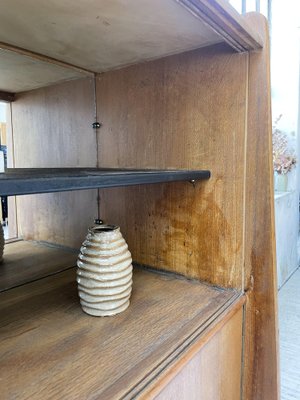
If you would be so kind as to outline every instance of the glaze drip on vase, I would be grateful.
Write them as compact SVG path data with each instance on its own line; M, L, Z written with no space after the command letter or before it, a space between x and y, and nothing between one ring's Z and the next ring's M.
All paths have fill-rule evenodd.
M131 254L118 226L110 225L98 225L89 229L86 238L81 247L77 263L77 275L78 291L82 308L85 313L95 316L110 316L120 313L128 308L132 287L132 261Z

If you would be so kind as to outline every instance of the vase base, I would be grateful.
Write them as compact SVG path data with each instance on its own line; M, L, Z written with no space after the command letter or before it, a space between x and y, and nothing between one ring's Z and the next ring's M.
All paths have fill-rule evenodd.
M120 313L124 311L129 307L130 302L129 300L121 306L112 310L106 310L93 308L85 306L82 306L82 310L87 314L98 317L112 316Z

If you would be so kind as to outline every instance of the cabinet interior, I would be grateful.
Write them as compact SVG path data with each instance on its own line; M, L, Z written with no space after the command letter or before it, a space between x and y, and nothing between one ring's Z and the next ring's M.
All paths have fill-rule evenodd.
M20 195L9 199L9 211L16 221L16 235L23 240L7 244L1 271L0 306L3 311L3 335L16 328L21 338L8 337L8 366L32 357L33 369L19 376L15 388L25 386L29 397L44 394L31 391L35 380L46 380L56 395L53 381L58 370L50 377L49 372L55 362L66 371L64 382L79 382L76 388L83 395L128 398L141 393L200 339L203 346L234 314L237 339L235 388L239 390L243 374L245 393L272 393L277 389L271 388L253 373L255 359L270 367L270 373L276 381L276 304L274 278L273 212L270 195L264 203L261 196L272 192L270 126L270 98L265 96L269 87L266 24L259 16L240 17L225 1L167 0L162 7L158 0L129 1L125 10L123 1L93 2L90 8L80 1L70 7L69 1L48 0L46 13L32 0L23 4L9 0L0 17L0 65L5 67L0 79L0 96L13 98L8 107L9 165L15 177L26 168L30 180L43 169L59 169L65 175L69 169L133 170L137 176L145 171L165 171L166 178L173 171L196 171L199 177L185 176L184 181L145 181L143 185L102 188L97 184L85 190L44 193L40 190L26 192L25 174L18 190L5 193ZM82 315L77 297L74 274L78 249L95 218L120 226L136 265L134 289L131 307L115 319L96 319ZM29 28L20 36L24 22L16 21L19 31L8 24L17 5ZM258 185L253 181L253 170L265 171ZM262 219L268 229L262 238L256 234ZM38 360L43 353L47 360L47 371L42 369ZM253 328L262 333L260 345L251 334ZM241 367L242 339L245 352L250 355ZM6 373L11 391L13 372L9 367ZM87 371L78 370L72 375L75 365L88 365ZM104 371L100 376L91 371L95 365ZM51 358L53 347L65 349ZM55 173L51 177L53 186L61 178ZM128 354L121 354L124 343L128 344ZM271 354L261 343L273 345ZM83 379L88 376L92 383L88 388ZM43 338L35 350L35 337ZM206 179L198 179L203 171L207 171ZM98 129L92 128L95 122L101 123ZM252 375L258 384L250 385ZM265 114L257 112L257 103ZM266 331L264 316L268 317ZM79 350L71 355L74 346ZM41 174L40 179L51 179Z

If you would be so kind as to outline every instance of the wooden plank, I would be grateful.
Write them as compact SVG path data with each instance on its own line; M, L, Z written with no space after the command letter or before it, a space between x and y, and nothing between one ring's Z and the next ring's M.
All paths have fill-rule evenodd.
M0 42L0 91L15 93L34 89L47 86L65 81L76 79L79 79L85 76L80 72L71 68L39 59L33 57L29 55L24 55L14 51L4 49L5 45Z
M15 164L15 168L88 167L95 168L97 164L97 148L96 135L92 125L94 118L95 107L94 98L94 83L92 79L86 77L85 79L67 82L63 84L16 95L16 100L12 105L12 116ZM87 229L98 215L97 204L97 190L89 190L76 193L60 193L24 196L17 198L17 204L19 235L29 240L45 241L62 245L67 247L78 248L86 235Z
M203 20L210 26L233 48L238 51L246 51L258 49L262 47L262 41L256 31L252 29L251 25L248 25L246 20L226 1L222 0L176 0L181 4L192 12L196 16Z
M14 46L8 43L0 42L0 49L12 53L16 55L24 56L24 59L29 58L33 60L43 62L41 63L51 64L61 68L74 71L80 74L79 77L88 76L94 78L94 72L88 70L77 66L72 64L67 63L50 57L45 56L45 55L33 52L20 47Z
M203 337L226 312L233 306L239 294L235 291L218 289L195 281L180 279L176 276L149 272L137 269L134 274L134 285L130 307L123 313L112 318L94 318L83 313L80 308L75 285L75 271L68 271L0 294L0 360L0 369L2 380L2 395L6 398L29 398L33 399L62 397L66 399L83 398L99 398L103 399L122 398L132 398L131 390L144 386L171 363L179 357L189 345L190 337Z
M207 169L212 171L212 179L192 185L187 183L119 189L100 190L100 217L107 222L120 224L135 260L139 263L173 271L224 286L242 287L243 251L243 204L245 125L247 75L247 54L235 54L226 44L211 47L99 75L97 82L97 104L99 118L103 124L99 136L99 163L101 167Z
M239 51L259 46L259 40L249 27L244 23L243 19L226 1L220 0L209 1L205 0L184 1L178 0L127 0L125 5L123 0L104 1L100 0L91 2L87 5L85 0L79 0L74 4L69 1L51 0L46 3L38 3L34 0L27 0L26 5L17 0L2 0L2 12L0 18L0 35L3 45L26 49L32 54L48 56L56 62L60 61L90 71L101 72L127 65L160 58L167 55L176 54L220 42L224 39ZM16 14L23 17L16 20Z
M153 398L157 400L165 400L169 399L176 400L196 400L200 399L211 400L222 399L241 400L240 393L242 349L242 310L240 307L239 310L207 344L191 359L166 387L163 388L157 396L148 395L143 398L149 400Z
M209 179L210 175L210 171L181 170L137 170L111 169L79 168L43 168L29 169L25 168L23 169L8 169L0 175L0 195L20 195L36 193L46 193L95 188L101 188L125 186L166 182L189 181L195 182L198 180Z
M10 102L14 101L15 97L15 95L16 94L7 92L1 91L0 92L0 101L7 102L9 103Z
M199 352L203 348L212 340L217 333L223 329L242 308L245 302L245 296L239 297L239 299L228 311L225 316L215 324L213 329L204 336L203 336L193 343L182 357L181 357L174 362L171 367L165 370L155 379L150 383L140 395L141 399L146 399L154 397L158 395L164 387L165 387L184 369L185 365L195 357ZM238 330L242 328L239 326Z
M247 19L261 34L264 38L265 43L264 50L250 53L249 64L249 94L246 183L245 246L245 288L248 299L246 309L245 331L244 370L244 398L251 400L274 400L279 398L278 354L277 289L274 214L274 195L273 182L271 114L270 75L268 27L264 17L250 14Z
M8 168L14 168L15 164L14 153L13 132L12 123L11 104L7 104L6 111L7 133L7 164ZM17 211L16 199L13 195L7 199L8 203L8 223L9 221L8 230L8 237L9 239L18 237Z
M74 266L76 265L77 257L77 253L66 249L50 246L46 243L31 242L25 241L17 241L5 244L4 255L0 270L0 292L41 278Z

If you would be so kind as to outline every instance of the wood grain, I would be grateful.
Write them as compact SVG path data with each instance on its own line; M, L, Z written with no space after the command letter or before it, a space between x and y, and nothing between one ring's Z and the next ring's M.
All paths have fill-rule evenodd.
M12 45L8 43L0 42L0 49L5 50L11 53L22 56L25 62L26 58L30 58L33 60L39 61L43 63L50 64L54 65L63 69L66 69L65 74L67 70L78 72L80 74L75 76L79 79L85 77L83 76L88 76L94 79L94 72L85 69L72 64L61 61L50 57L43 54L38 53L16 46Z
M222 38L201 20L199 20L173 0L126 0L126 7L123 0L116 0L112 1L100 0L89 2L88 7L85 0L79 0L75 3L68 1L50 0L46 3L38 3L34 0L27 0L26 5L17 0L1 0L2 12L0 16L0 37L3 42L71 64L93 71L99 72L118 67L181 52L222 41ZM16 23L16 14L22 16Z
M157 375L181 355L193 341L206 335L218 320L224 317L238 300L238 293L232 290L222 290L194 281L179 279L175 276L144 271L137 269L134 274L133 294L130 307L124 313L112 318L96 318L88 316L81 311L76 291L75 280L75 271L68 271L0 294L0 369L2 380L1 390L4 399L33 399L61 397L65 399L99 398L103 400L117 398L132 398Z
M54 167L96 167L97 161L97 151L96 136L92 126L94 119L94 89L93 80L86 78L86 79L69 82L59 85L20 94L16 95L16 100L12 105L12 116L15 164L15 168ZM25 239L51 242L78 249L86 234L88 226L92 225L94 219L97 215L97 189L79 192L36 195L17 197L17 206L19 234Z
M25 241L14 241L16 242L6 243L4 251L3 261L0 268L0 292L41 278L74 266L76 265L77 258L78 254L66 249L50 246L46 243L31 242Z
M35 58L30 55L24 55L19 52L3 49L5 47L9 47L0 42L0 90L8 92L15 93L47 86L74 79L79 79L86 76L85 75L69 67L58 65L44 60Z
M242 349L242 309L239 310L219 332L193 357L167 386L163 388L159 394L155 397L147 396L148 400L154 398L157 400L200 400L198 399L211 400L221 399L224 400L241 400L240 393Z
M248 400L274 400L279 398L278 357L277 289L274 214L274 194L273 181L271 113L270 77L268 27L264 17L253 14L247 17L249 23L259 31L264 38L265 43L264 50L250 53L249 64L249 94L248 117L247 158L246 180L245 249L245 288L248 299L246 307L244 365L244 398Z
M180 4L181 4L192 12L196 16L203 20L217 32L218 32L223 39L232 47L238 51L246 51L258 49L262 47L262 41L256 30L253 30L250 24L248 25L246 20L226 1L222 0L178 0Z
M14 168L15 166L14 147L13 132L12 119L11 104L7 104L6 109L6 116L7 138L7 168ZM8 239L15 238L19 237L18 236L17 211L16 200L16 196L11 196L7 198L8 204Z
M228 311L214 326L205 336L203 336L194 342L185 353L185 354L174 362L171 367L165 370L155 379L150 383L140 395L141 400L145 400L149 398L155 398L161 391L165 387L183 370L186 364L190 361L198 354L200 350L208 344L219 331L223 330L224 326L228 325L230 321L242 308L245 302L245 296L242 296Z
M135 260L139 263L174 271L224 286L242 288L243 248L243 194L244 164L247 54L237 54L224 44L100 75L97 81L97 104L99 118L103 124L99 136L99 163L101 167L210 169L213 175L208 182L170 184L100 191L100 215L106 222L119 224Z

